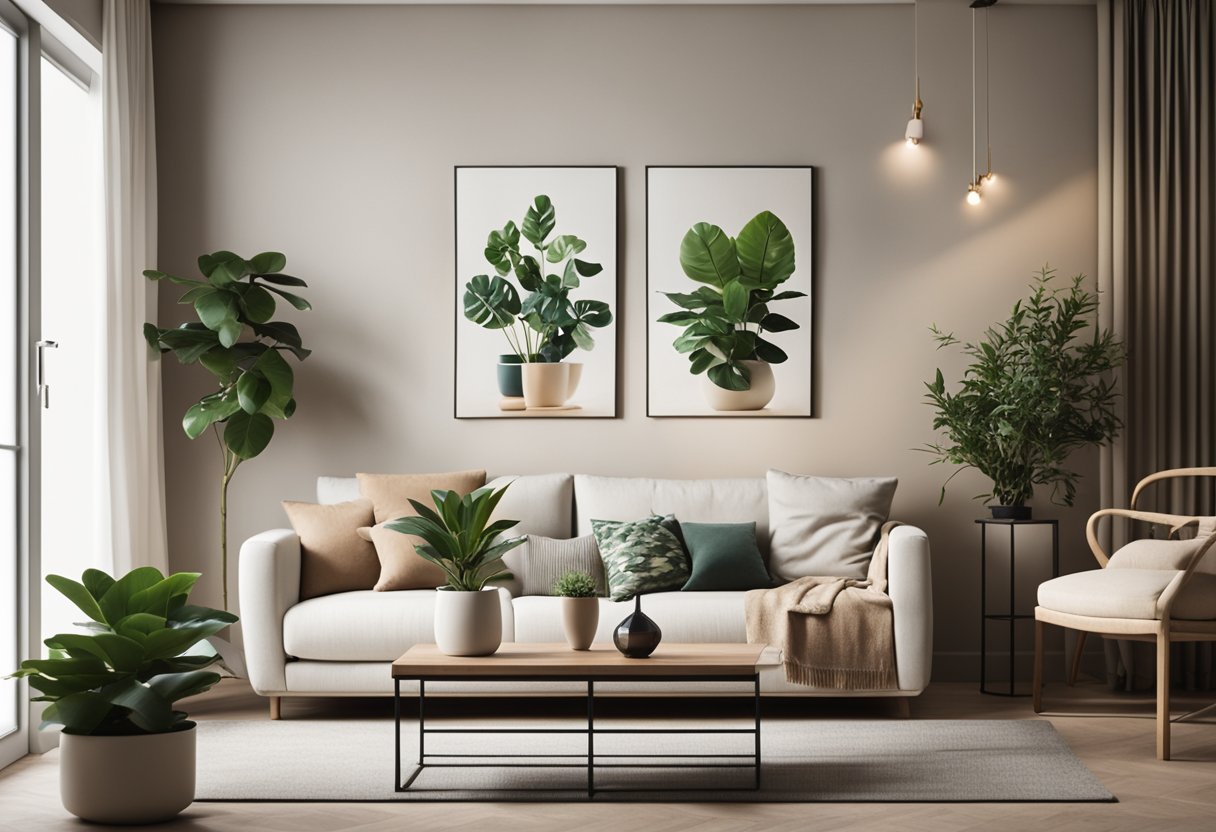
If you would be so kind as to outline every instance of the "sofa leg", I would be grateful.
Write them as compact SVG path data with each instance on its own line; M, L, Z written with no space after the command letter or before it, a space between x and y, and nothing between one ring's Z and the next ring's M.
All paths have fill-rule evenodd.
M1068 681L1068 686L1074 686L1079 675L1083 652L1088 632L1079 630L1069 674Z
M1043 641L1045 622L1036 619L1034 623L1034 657L1032 691L1032 704L1033 712L1037 714L1042 712L1043 658Z
M911 705L912 697L896 697L897 709L896 717L902 719L911 719Z
M269 704L270 720L279 720L281 717L281 697L277 696L271 696L269 699Z

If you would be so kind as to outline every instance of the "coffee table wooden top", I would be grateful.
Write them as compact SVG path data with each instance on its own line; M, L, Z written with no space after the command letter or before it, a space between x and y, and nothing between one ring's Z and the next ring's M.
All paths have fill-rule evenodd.
M574 651L564 644L538 644L504 643L494 655L475 657L456 657L443 654L435 644L416 644L392 664L392 677L400 679L476 677L484 680L523 678L561 680L624 677L728 677L751 678L765 646L760 644L694 644L662 643L650 657L643 659L627 659L611 644L596 644L586 651Z

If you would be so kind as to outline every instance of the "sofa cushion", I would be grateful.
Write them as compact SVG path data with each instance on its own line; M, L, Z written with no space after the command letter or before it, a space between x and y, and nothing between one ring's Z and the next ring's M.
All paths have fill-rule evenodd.
M420 538L388 529L385 523L359 529L359 535L373 544L378 558L379 573L373 589L380 592L419 589L433 589L446 583L447 576L439 566L427 560L417 553L416 545Z
M741 591L771 587L773 582L766 569L757 545L754 522L733 524L719 523L680 523L685 545L691 560L691 574L682 591L736 590Z
M645 594L681 588L690 575L688 556L678 538L668 526L668 518L653 516L642 520L628 521L616 521L595 519L591 521L594 536L604 567L610 597L616 601L628 600L639 594Z
M788 581L806 576L865 577L882 525L888 518L897 483L896 478L834 478L794 475L771 469L767 474L769 518L771 524L769 570L776 579Z
M487 482L487 486L498 489L510 482L510 486L496 508L492 520L507 519L519 520L519 524L508 532L508 536L535 535L558 539L570 538L573 528L572 516L573 502L573 476L565 473L535 475L506 475L497 477Z
M380 565L373 545L358 535L357 530L372 521L372 503L368 500L357 500L328 505L284 501L282 505L294 530L300 539L301 554L299 598L306 599L334 593L371 588L380 572Z
M673 514L682 522L755 522L757 526L757 540L762 554L767 555L769 535L768 501L765 480L760 478L682 480L575 475L574 482L576 533L580 535L591 533L591 520L633 520L653 514Z
M642 610L660 626L665 643L745 643L744 592L708 592L686 593L677 591L644 595L641 601ZM560 597L528 596L513 599L516 642L541 643L565 643ZM624 618L633 612L633 602L615 602L600 598L600 617L595 641L611 644L613 631Z
M1171 569L1106 568L1064 575L1041 584L1038 590L1038 604L1048 609L1071 614L1096 617L1153 620L1158 619L1157 602L1162 593L1180 571ZM1216 620L1216 574L1194 572L1175 600L1171 613L1173 619L1198 620Z
M606 595L606 583L603 564L593 535L563 540L528 534L527 542L516 550L521 553L521 564L515 573L522 586L522 595L551 595L553 582L570 571L586 572L594 579L598 595Z
M391 592L359 591L325 596L304 601L290 608L284 617L283 628L284 651L295 658L330 661L393 661L415 643L434 643L434 613L436 589ZM510 598L505 592L500 592L503 609L503 639L509 641L514 628Z
M404 517L417 515L409 500L417 501L429 507L433 506L432 490L453 490L463 496L485 485L485 470L470 470L443 473L401 474L378 474L356 473L362 495L372 501L376 524Z

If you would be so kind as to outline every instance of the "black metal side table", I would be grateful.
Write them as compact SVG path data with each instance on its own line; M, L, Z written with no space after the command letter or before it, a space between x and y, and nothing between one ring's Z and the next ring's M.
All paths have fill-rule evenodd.
M974 521L981 527L981 648L980 652L981 664L980 692L986 694L1006 696L1027 696L1031 694L1015 692L1016 626L1018 621L1034 619L1033 612L1020 614L1017 610L1016 589L1016 528L1022 526L1051 525L1052 541L1051 578L1059 577L1059 528L1057 519L1019 520L985 518ZM989 526L1004 526L1009 528L1009 598L1007 613L989 613L987 602L987 531ZM989 690L987 683L987 630L989 621L1006 622L1009 631L1008 654L1008 691Z

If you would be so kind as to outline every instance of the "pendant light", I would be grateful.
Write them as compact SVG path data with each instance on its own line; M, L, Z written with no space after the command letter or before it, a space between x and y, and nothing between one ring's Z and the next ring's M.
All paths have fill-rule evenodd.
M972 135L972 173L968 185L966 200L968 204L974 206L980 204L982 198L981 187L976 158L976 63L975 56L976 48L975 25L975 5L983 0L975 0L971 8L971 47Z
M920 96L919 79L919 41L918 18L918 1L914 0L914 102L912 114L912 118L908 121L905 132L905 141L908 146L913 147L919 144L924 139L924 125L921 115L923 104Z

